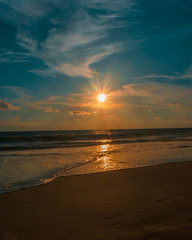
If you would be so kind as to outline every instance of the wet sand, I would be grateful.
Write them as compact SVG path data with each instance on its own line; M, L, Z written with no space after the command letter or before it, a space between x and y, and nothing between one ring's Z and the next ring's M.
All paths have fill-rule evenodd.
M45 240L65 240L79 239L86 240L132 240L179 239L192 239L192 162L184 162L182 163L174 163L131 169L78 176L65 177L61 177L48 184L4 194L0 194L0 239L12 240L18 239L25 240Z

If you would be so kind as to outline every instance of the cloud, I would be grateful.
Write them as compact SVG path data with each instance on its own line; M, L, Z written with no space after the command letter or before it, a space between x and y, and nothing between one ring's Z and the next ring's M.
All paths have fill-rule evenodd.
M13 106L7 102L5 101L0 100L0 110L20 110L20 108L18 107Z
M0 54L0 63L14 63L29 62L29 57L31 57L31 54L24 52L15 52L9 51L5 51L1 53Z
M95 9L106 9L111 11L114 12L121 14L129 10L135 5L136 5L136 2L132 0L126 1L122 0L116 1L110 1L110 2L107 0L84 0L84 5L85 3L87 7Z
M191 93L192 89L188 87L182 86L178 86L171 84L166 84L151 82L145 83L137 83L127 84L116 90L112 90L108 92L107 97L104 108L107 110L117 110L122 109L122 111L127 111L126 108L139 108L144 109L145 113L152 114L157 110L166 110L182 112L190 111L192 104ZM15 94L18 94L20 100L16 101L15 99L15 103L19 103L23 109L31 109L38 110L42 111L46 113L65 113L71 115L77 115L81 116L94 114L96 109L99 109L100 107L97 100L97 96L95 92L90 90L86 89L86 94L84 91L66 95L64 96L52 96L46 99L42 100L30 100L28 96L23 89L11 87L9 90L14 91ZM9 109L17 109L10 105L6 105L4 101L3 107Z
M36 101L26 102L24 103L24 107L27 109L31 109L38 110L42 111L46 113L56 113L60 112L60 109L54 106L54 104L50 104L47 100L47 103L45 99L44 101L42 100L40 101Z
M69 63L65 63L60 65L56 67L55 68L55 69L64 73L69 76L74 77L79 77L79 76L87 78L91 78L95 75L97 75L99 74L95 71L90 69L89 67L89 63L85 62L83 63L75 64Z
M58 109L48 108L43 108L44 112L50 113L51 112L58 113L60 111Z
M33 57L43 60L44 63L49 72L58 76L57 72L73 77L79 77L92 78L97 74L96 70L92 69L92 64L100 62L105 58L115 53L123 50L123 42L119 41L114 34L113 29L118 28L123 28L130 24L125 18L126 14L133 14L135 4L135 0L122 1L124 0L98 1L77 0L69 1L60 0L50 1L38 0L22 2L22 0L14 1L8 1L2 0L3 5L1 13L8 21L13 22L17 28L17 44L21 46L25 51ZM28 55L19 53L11 58L15 61L28 61ZM35 69L30 72L42 75L46 75L45 69ZM2 56L1 62L10 62L10 58L6 58L6 56ZM47 27L40 28L45 25ZM46 19L46 25L44 23Z
M50 69L54 69L58 71L62 72L69 76L73 77L77 77L79 76L87 78L91 78L98 74L96 71L91 69L90 65L100 61L114 53L122 50L122 42L114 42L109 40L105 40L109 35L109 29L114 28L117 23L113 23L114 18L112 17L108 20L101 16L94 17L87 11L82 8L73 14L70 19L72 27L69 31L63 31L63 28L59 29L55 28L49 31L49 35L45 42L42 43L42 49L41 56L47 64Z
M98 76L98 75L97 71L91 69L90 66L93 63L98 62L111 54L115 52L115 50L111 50L107 52L94 55L86 59L85 58L85 62L81 62L72 64L68 63L61 64L60 66L55 67L55 69L61 71L70 76L74 77L81 76L87 78L93 78L94 76Z
M153 74L137 77L132 78L132 79L141 80L151 79L152 80L159 79L164 78L162 79L175 80L189 80L191 79L192 81L192 66L190 66L187 70L182 73L177 73L174 75L169 75L157 74Z
M29 91L21 87L11 86L0 86L0 92L1 94L5 92L7 97L16 99L15 102L19 103L21 101L25 101L29 99L31 97Z
M124 85L121 89L111 92L111 98L122 107L137 107L141 108L150 109L149 113L153 109L175 109L184 110L188 109L188 110L192 107L191 100L191 93L192 89L174 85L168 84L163 84L151 82L146 83L140 83L130 84Z
M77 116L90 115L96 113L94 112L80 111L72 111L67 114L72 115L79 115Z
M46 15L51 9L52 5L45 2L47 1L42 1L36 0L30 1L16 0L18 1L11 0L7 2L6 0L1 0L1 4L3 5L4 3L4 9L2 5L2 9L3 9L5 14L7 15L7 12L11 10L10 9L15 12L16 15L18 15L22 16L26 18L25 20L26 22L28 18L33 19L31 20L37 19L41 17ZM15 18L15 21L20 20L17 18ZM10 13L10 16L8 15L10 18L12 17ZM3 10L2 13L3 15ZM51 1L50 2L51 4Z

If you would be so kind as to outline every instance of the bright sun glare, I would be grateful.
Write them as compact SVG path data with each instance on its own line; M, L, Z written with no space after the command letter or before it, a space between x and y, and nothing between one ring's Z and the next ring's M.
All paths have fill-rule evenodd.
M106 98L105 94L99 94L98 97L99 102L104 102Z

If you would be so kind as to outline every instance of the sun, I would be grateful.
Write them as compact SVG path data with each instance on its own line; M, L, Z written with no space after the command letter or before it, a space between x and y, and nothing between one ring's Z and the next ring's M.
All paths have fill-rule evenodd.
M99 102L104 102L106 98L105 94L99 94L98 97L97 97Z

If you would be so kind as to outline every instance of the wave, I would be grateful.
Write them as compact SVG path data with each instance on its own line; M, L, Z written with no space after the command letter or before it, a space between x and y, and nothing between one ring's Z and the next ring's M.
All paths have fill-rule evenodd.
M85 141L71 142L73 141L67 142L52 143L46 144L40 144L22 145L6 146L2 146L0 147L0 151L12 151L29 150L48 149L59 148L63 148L84 147L93 146L107 144L122 144L141 143L160 142L172 142L187 141L192 141L192 138L184 139L186 138L157 138L155 139L136 139L132 140L126 139L113 140L109 139L108 140L92 141Z
M83 147L104 144L104 143L115 144L131 143L154 142L183 141L192 141L192 128L188 129L151 129L129 130L90 130L68 131L45 131L23 132L0 132L0 150L3 151L31 150L36 149L63 148L70 147Z
M94 130L60 131L45 131L23 132L0 132L0 143L13 142L23 143L24 142L28 143L37 142L48 142L71 141L93 140L116 139L128 139L148 137L158 137L162 138L167 137L176 138L192 136L192 129L191 128L187 129L149 129L127 130Z

